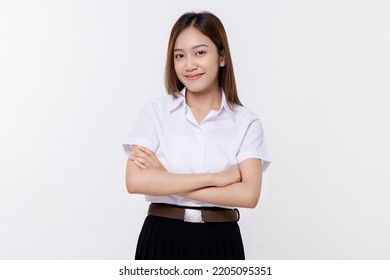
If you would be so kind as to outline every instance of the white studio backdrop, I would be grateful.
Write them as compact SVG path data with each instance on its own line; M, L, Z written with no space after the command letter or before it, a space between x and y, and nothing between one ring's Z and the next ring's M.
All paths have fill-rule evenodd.
M216 14L224 23L230 41L240 98L247 107L259 115L263 123L273 162L265 174L261 199L257 209L243 209L240 224L248 259L390 259L390 179L388 170L390 154L390 114L389 105L390 83L390 5L388 1L304 1L222 1L202 0L196 1L8 1L0 0L0 259L133 259L137 238L148 207L142 196L130 195L126 192L124 177L126 160L121 144L144 103L153 98L164 95L163 76L166 50L170 28L183 12L207 10Z

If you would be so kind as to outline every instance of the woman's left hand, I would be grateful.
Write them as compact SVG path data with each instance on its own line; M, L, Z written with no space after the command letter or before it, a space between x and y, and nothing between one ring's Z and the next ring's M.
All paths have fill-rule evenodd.
M146 148L141 146L134 145L133 144L131 153L129 155L129 159L133 161L139 168L144 169L156 169L164 171L166 171L164 167L158 159L155 154L155 153Z

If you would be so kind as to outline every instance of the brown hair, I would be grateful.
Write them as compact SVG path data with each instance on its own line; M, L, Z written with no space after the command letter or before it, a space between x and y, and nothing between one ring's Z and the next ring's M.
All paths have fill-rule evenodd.
M232 61L226 33L222 23L215 15L209 12L192 13L192 12L183 14L176 22L172 28L169 40L165 72L165 86L168 93L177 97L177 93L185 87L180 81L177 76L174 69L174 46L177 38L187 27L193 27L203 34L210 38L216 46L220 55L225 55L225 66L220 68L218 78L219 82L219 86L223 88L225 93L226 99L231 103L242 105L238 97Z

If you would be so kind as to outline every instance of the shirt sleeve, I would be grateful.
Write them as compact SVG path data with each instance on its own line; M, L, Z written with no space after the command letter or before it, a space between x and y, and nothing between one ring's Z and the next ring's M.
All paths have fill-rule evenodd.
M155 128L156 128L155 115L152 107L150 103L149 103L144 106L139 115L130 132L124 140L122 144L125 153L128 157L132 145L137 145L145 147L155 153L159 144Z
M249 158L257 158L261 159L263 173L267 168L271 161L268 152L264 136L263 128L260 119L255 119L248 126L243 139L239 152L237 156L238 162L242 161Z

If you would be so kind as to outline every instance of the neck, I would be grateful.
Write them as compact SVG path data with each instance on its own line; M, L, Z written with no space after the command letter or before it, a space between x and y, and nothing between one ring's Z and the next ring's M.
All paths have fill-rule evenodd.
M192 108L199 110L203 110L208 111L212 109L215 110L219 110L221 104L222 98L221 96L219 87L216 88L210 91L200 92L192 92L187 89L186 96L186 101L189 107Z

